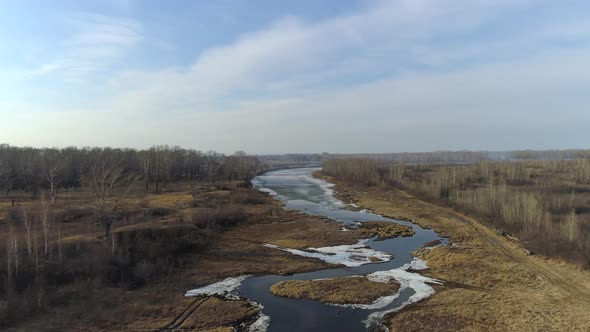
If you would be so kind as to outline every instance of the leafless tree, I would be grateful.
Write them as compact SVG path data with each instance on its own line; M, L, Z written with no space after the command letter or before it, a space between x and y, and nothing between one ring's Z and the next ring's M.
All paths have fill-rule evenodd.
M93 165L85 177L85 181L91 193L91 200L95 210L97 221L103 225L105 229L105 238L109 237L112 224L115 219L119 209L126 199L136 179L132 174L126 174L125 170L116 161L102 160Z
M21 209L23 215L23 219L26 230L26 238L27 250L29 254L29 256L33 257L33 249L32 236L32 222L31 217L24 206Z
M49 214L49 207L45 198L45 195L41 195L41 225L44 238L44 254L47 255L49 251L49 233L50 229Z

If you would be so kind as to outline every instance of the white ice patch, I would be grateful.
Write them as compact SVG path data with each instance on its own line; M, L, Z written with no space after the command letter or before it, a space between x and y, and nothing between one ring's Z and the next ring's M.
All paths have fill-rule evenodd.
M279 194L275 191L269 188L261 188L263 187L257 189L261 192L268 193L269 195L273 197L277 197L278 195Z
M363 209L358 212L360 213L373 213L369 210L367 209Z
M413 258L413 260L409 263L403 265L400 269L405 270L411 269L414 270L424 270L428 268L426 261L423 260L418 258Z
M350 231L348 228L344 227L342 227L340 231L347 232L345 231Z
M221 295L227 298L235 299L239 297L233 293L241 284L247 278L251 277L251 275L241 275L243 276L233 277L227 278L221 281L199 288L187 291L185 294L186 297L191 297L203 295L211 296L212 295Z
M436 291L428 284L441 284L443 283L439 280L431 278L407 271L409 269L418 270L422 270L427 268L426 262L415 257L412 262L404 265L400 268L386 271L378 271L367 275L367 278L372 281L379 282L389 282L393 279L400 283L400 287L398 294L408 288L413 289L415 293L409 297L410 298L398 307L386 311L371 313L365 322L367 327L375 324L381 321L386 314L398 311L409 304L417 302L430 296Z
M248 329L249 332L266 332L270 323L270 317L260 312L258 319L253 323L252 323Z
M305 251L301 250L281 247L271 244L264 244L265 247L286 251L299 256L316 258L331 264L341 264L349 267L353 267L371 263L373 263L377 260L383 262L388 261L393 257L389 254L366 247L365 243L369 240L368 239L364 239L353 245L343 245L331 247L309 248Z
M248 328L248 332L266 332L270 323L270 317L266 315L261 310L265 307L260 304L254 301L250 300L248 300L249 303L254 306L259 308L259 312L257 320L252 323Z
M354 207L354 208L358 208L360 207L356 204L354 203L350 203L347 205Z
M380 297L370 304L332 304L330 305L338 306L354 308L369 310L379 309L387 306L393 302L393 301L399 297L399 293L397 293L392 295Z
M435 291L427 283L443 284L438 280L420 275L416 273L408 272L407 269L418 270L423 270L428 268L426 262L418 258L414 258L411 262L404 265L396 269L385 271L380 271L372 273L366 276L370 281L383 283L387 283L394 280L400 284L400 288L397 293L379 298L370 304L330 304L336 306L349 307L370 310L383 308L389 305L399 297L401 291L407 288L411 288L415 290L415 294L410 297L401 307L385 312L388 313L397 310L410 303L416 302L431 295ZM382 318L381 313L376 313L375 318ZM317 281L322 279L313 279Z

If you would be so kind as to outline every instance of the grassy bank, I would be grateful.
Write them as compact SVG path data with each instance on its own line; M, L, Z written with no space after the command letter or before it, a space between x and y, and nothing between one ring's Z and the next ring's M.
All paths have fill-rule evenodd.
M420 250L414 254L427 261L429 268L423 274L444 281L444 285L435 287L436 293L428 299L407 307L399 312L386 316L386 323L391 331L426 330L495 330L499 331L588 330L590 326L587 313L590 308L590 273L573 264L560 260L528 255L520 242L501 235L468 215L454 209L428 202L408 193L389 186L370 186L361 183L328 178L337 184L336 190L354 200L361 207L370 209L379 214L399 219L410 220L424 227L432 228L439 233L448 236L454 245Z

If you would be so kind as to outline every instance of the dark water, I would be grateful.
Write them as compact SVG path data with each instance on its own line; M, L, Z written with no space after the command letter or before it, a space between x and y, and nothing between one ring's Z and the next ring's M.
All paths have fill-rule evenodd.
M370 310L333 306L305 299L289 299L272 295L269 290L272 285L282 280L303 280L339 277L355 275L364 275L377 271L392 270L412 261L411 252L419 248L426 242L441 239L434 231L422 228L411 223L383 217L375 214L357 212L345 209L346 205L335 198L329 184L324 181L311 177L311 173L320 168L298 168L269 172L254 179L253 183L256 187L270 189L274 195L285 203L285 207L313 215L324 216L347 225L352 225L364 221L386 221L399 223L413 227L416 234L412 237L391 239L382 241L370 240L366 243L369 247L394 255L390 261L383 263L368 264L357 267L346 267L287 276L269 275L250 278L244 281L238 291L240 295L264 305L263 313L270 317L269 331L366 331L364 320L373 312L387 310L398 307L415 292L410 288L404 289L394 302L383 308Z

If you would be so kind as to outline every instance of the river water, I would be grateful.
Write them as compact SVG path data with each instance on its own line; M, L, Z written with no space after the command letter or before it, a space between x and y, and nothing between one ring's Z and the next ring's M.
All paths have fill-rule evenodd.
M410 226L414 229L415 235L411 237L390 239L381 241L368 240L366 244L370 248L391 254L394 258L386 262L367 264L356 267L345 267L306 273L300 273L288 276L270 275L249 278L244 281L237 291L239 295L259 303L264 307L262 313L270 317L269 331L367 331L365 322L371 313L393 310L409 302L416 291L410 287L403 287L395 300L387 306L377 309L363 309L330 305L304 299L292 299L275 296L270 293L270 287L277 282L287 280L304 280L369 274L378 271L397 269L412 261L411 252L423 246L424 243L435 240L443 240L434 231L422 228L409 222L391 219L365 211L359 212L346 209L347 205L335 198L330 184L320 179L313 178L311 174L320 168L297 168L269 172L255 178L252 182L260 190L269 192L284 203L286 209L295 209L302 213L326 217L349 226L365 221L383 221L394 222Z

